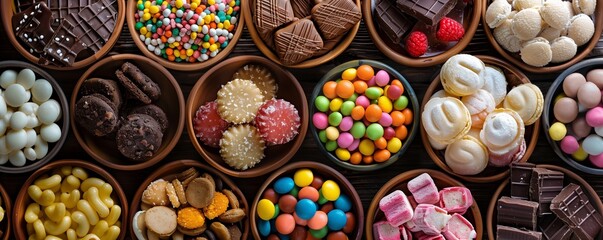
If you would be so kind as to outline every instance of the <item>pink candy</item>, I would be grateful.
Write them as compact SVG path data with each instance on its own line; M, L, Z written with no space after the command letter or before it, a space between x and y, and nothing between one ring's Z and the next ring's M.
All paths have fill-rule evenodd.
M391 127L387 127L384 129L384 133L383 137L387 140L389 140L393 138L394 136L395 138L395 130Z
M384 213L389 223L394 226L397 227L412 219L413 217L413 210L405 194L401 190L397 190L387 195L379 201L379 207Z
M354 140L350 146L348 146L347 150L350 151L354 151L358 148L360 141L359 139L354 139Z
M563 152L567 154L572 154L576 152L579 148L580 146L576 138L570 135L567 135L562 139L560 143L560 147Z
M588 125L592 127L596 127L603 126L603 107L599 106L596 107L591 109L586 113L586 121Z
M314 126L318 129L326 129L329 125L328 121L328 117L325 113L319 112L318 112L314 114L312 119L313 121Z
M337 140L337 143L339 147L344 148L348 148L353 142L354 140L353 135L347 132L344 132L340 134Z
M390 114L383 112L381 116L381 117L378 122L381 126L386 127L390 126L392 124L393 120Z
M448 240L460 240L471 239L476 238L476 233L471 223L465 218L461 215L455 213L451 217L443 231L444 237Z
M392 100L395 100L399 98L402 94L402 89L399 87L395 85L390 85L386 93L387 97Z
M416 208L414 214L412 221L413 221L415 225L425 233L429 235L436 235L440 234L450 219L451 217L446 210L430 204L419 204Z
M347 117L343 117L342 121L341 121L339 126L338 126L340 130L345 132L349 131L352 128L354 120L349 116L345 116Z
M439 193L440 195L440 206L447 211L453 213L457 213L464 214L469 207L473 204L473 198L471 194L470 190L464 187L450 187L442 189Z
M594 165L600 168L603 168L603 154L598 154L600 155L590 155L589 158L590 162Z
M432 179L429 174L425 173L420 175L409 181L407 185L409 190L412 194L417 203L422 204L422 203L435 204L439 201L439 193L437 187Z
M366 109L370 104L370 100L365 96L364 95L357 97L357 98L355 102L357 106L358 105L361 106Z
M374 223L373 226L373 230L376 234L379 240L401 240L400 231L398 227L393 226L387 222L385 221L379 221L381 222Z
M376 85L381 86L381 87L385 86L390 82L390 78L388 73L387 72L383 70L380 70L375 74L374 78Z

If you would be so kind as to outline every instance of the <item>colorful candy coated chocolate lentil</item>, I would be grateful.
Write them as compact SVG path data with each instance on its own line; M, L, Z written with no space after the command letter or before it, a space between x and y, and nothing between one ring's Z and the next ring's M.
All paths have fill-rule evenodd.
M289 192L293 189L294 185L294 181L292 178L288 177L282 177L284 178L280 178L275 182L273 187L275 192L281 194L285 194Z
M295 209L296 214L302 219L307 220L311 219L314 215L315 214L317 209L315 204L312 200L308 199L302 199L297 202Z
M269 200L267 199L263 199L258 202L257 211L258 215L262 220L266 220L267 221L273 218L273 217L275 213L275 207L273 203Z
M328 180L324 182L321 188L323 196L328 200L331 201L335 201L340 195L340 189L338 185L338 184L331 180Z

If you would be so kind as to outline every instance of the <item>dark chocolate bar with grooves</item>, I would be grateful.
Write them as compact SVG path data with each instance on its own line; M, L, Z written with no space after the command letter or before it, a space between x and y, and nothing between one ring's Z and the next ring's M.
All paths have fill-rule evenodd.
M529 163L512 163L510 173L511 193L511 197L514 198L526 200L529 200L529 191L531 178L532 174L532 170L535 166L535 164Z
M28 49L30 53L36 52L41 54L53 35L54 32L50 24L51 22L51 12L44 2L40 2L17 14L12 17L12 27L17 38L21 40L24 44L31 49Z
M573 233L580 239L584 240L589 239L593 239L600 234L603 221L601 214L597 211L591 203L589 198L579 185L570 183L552 200L551 206L551 210L572 229Z
M537 202L540 204L538 211L538 215L541 216L547 214L551 214L550 207L551 202L554 197L561 191L564 185L564 175L562 172L541 168L532 168L532 174L530 186L530 200Z
M395 0L376 0L375 7L375 17L379 28L396 44L400 44L406 33L407 33L413 28L416 23L415 19L405 14L399 9L396 6Z
M537 215L538 203L530 201L518 199L514 199L509 197L504 196L498 200L497 205L497 224L504 225L516 227L525 228L529 230L535 231L537 226Z
M497 226L497 240L539 240L543 239L542 237L542 233L534 231L524 230L506 226L498 225Z
M78 15L90 28L97 32L106 43L111 35L115 27L116 21L117 12L113 6L116 0L100 0L98 2L88 6L81 10Z
M44 51L39 60L39 64L51 64L59 66L71 66L74 62L76 58L80 51L86 49L86 45L79 41L74 33L69 30L73 28L68 21L63 21L55 32L49 43L45 46Z
M434 25L436 24L453 9L456 4L457 0L397 0L397 4L398 8L402 10L402 12L406 13L412 16L418 20L423 22L429 25Z
M539 231L543 234L543 239L550 240L570 240L573 234L571 228L554 214L550 214L542 217L538 219L538 227Z

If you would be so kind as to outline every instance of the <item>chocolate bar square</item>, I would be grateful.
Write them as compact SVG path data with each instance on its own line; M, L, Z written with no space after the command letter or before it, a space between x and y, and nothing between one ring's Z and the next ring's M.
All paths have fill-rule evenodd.
M98 2L88 6L81 10L78 15L90 28L97 32L100 37L107 42L114 29L116 20L117 12L113 6L116 0L100 0Z
M320 50L323 46L323 42L312 21L308 19L302 19L297 21L296 21L284 28L278 30L275 34L275 43L277 52L283 64L288 65L295 64L310 58L315 52Z
M499 240L541 240L542 238L542 233L534 231L524 230L506 226L498 225L497 226L497 235L496 239Z
M400 10L429 25L434 25L436 24L453 9L456 4L457 0L397 0L397 5Z
M572 229L573 232L576 237L583 240L588 239L590 240L595 238L600 232L603 225L603 219L601 215L594 207L591 203L590 200L579 185L571 183L563 189L557 196L553 198L550 207L553 212Z
M12 19L12 27L17 38L21 40L28 47L30 52L42 53L44 48L48 43L54 32L50 24L51 22L51 12L44 2L40 2L13 16Z
M538 215L541 216L545 214L551 214L550 207L549 207L553 198L561 191L564 185L563 181L564 179L564 175L562 172L541 168L533 168L532 173L530 185L530 200L537 202L541 205L538 210Z
M538 220L538 227L539 231L543 234L544 239L568 240L572 237L573 234L571 228L564 222L554 214L549 214L551 215L546 215Z
M497 209L497 220L498 224L510 226L522 227L531 230L535 231L537 224L537 215L538 203L530 201L519 199L515 199L508 197L504 196L498 200Z
M51 64L61 66L71 66L74 62L76 58L80 51L86 49L86 46L78 40L74 33L69 30L73 28L68 21L63 21L52 37L50 42L45 46L44 51L39 60L39 64Z
M324 0L312 9L312 17L318 26L318 30L322 33L322 37L327 40L336 38L344 34L356 24L359 22L362 16L359 8L352 0Z
M58 27L61 22L69 15L73 13L74 14L78 13L87 6L91 5L95 3L100 0L50 0L52 1L47 1L53 17L53 25Z
M532 170L536 165L529 163L512 163L510 173L511 193L511 197L514 198L526 200L529 200L529 195L530 183L532 174Z
M377 21L379 28L396 44L400 44L405 34L409 32L413 28L417 21L409 15L405 14L396 7L395 0L376 0L375 7L375 17Z

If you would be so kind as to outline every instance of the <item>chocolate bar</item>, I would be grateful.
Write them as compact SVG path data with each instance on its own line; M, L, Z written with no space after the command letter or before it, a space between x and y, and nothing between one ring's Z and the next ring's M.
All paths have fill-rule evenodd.
M290 0L293 11L294 16L300 19L311 15L311 11L314 5L314 1L312 0Z
M268 35L272 34L275 29L284 24L293 21L294 17L293 11L290 0L259 0L255 2L255 13L254 11L255 19L255 25L261 35Z
M50 25L51 19L51 12L44 2L40 2L13 16L12 19L12 27L18 39L19 39L30 48L29 51L32 52L41 53L46 45L50 40L54 33L53 29Z
M456 4L457 0L397 0L397 5L399 9L403 12L408 14L412 16L418 20L426 24L430 25L434 25L436 24L453 9Z
M395 4L395 0L377 0L375 4L375 17L377 21L379 27L395 44L400 44L405 34L411 30L416 23L415 19L405 14L397 8Z
M312 21L308 19L301 19L291 24L284 28L278 30L275 34L275 43L277 52L284 65L289 65L301 62L311 57L315 52L320 50L323 46L323 42Z
M510 226L522 227L531 230L535 231L537 224L537 215L538 203L519 199L515 199L504 196L498 200L497 205L497 220L498 224Z
M532 170L536 165L529 163L512 163L510 173L510 179L511 187L510 185L511 193L511 197L514 198L526 200L529 200L529 191L531 178L532 174Z
M571 228L560 219L554 214L550 214L543 217L538 220L539 222L538 226L539 230L543 235L543 239L567 240L571 239L573 234Z
M497 240L541 240L543 236L542 237L542 233L533 231L517 229L518 228L509 227L507 226L497 225Z
M318 28L322 34L323 38L327 40L336 38L344 34L356 24L362 17L359 7L355 3L350 0L324 0L312 9L312 17L318 25Z
M87 6L78 13L78 15L92 30L97 32L101 37L104 41L108 41L109 38L114 30L117 13L117 11L112 7L116 0L101 0L96 3L88 6Z
M550 209L551 200L561 191L564 185L563 181L564 179L564 175L562 172L541 168L533 168L532 173L530 185L530 200L538 202L540 206L538 210L538 215L541 216L545 214L550 214L552 213Z
M50 42L44 47L44 51L39 60L39 64L51 64L59 66L71 66L74 62L76 58L80 51L86 49L86 45L79 41L74 33L69 30L69 29L73 28L68 21L63 21L52 37Z
M563 189L557 196L553 198L550 207L553 212L554 213L571 228L576 237L583 240L587 239L592 240L599 234L603 225L603 219L600 213L594 208L589 199L580 186L572 183L571 183Z
M77 14L87 6L95 4L98 0L46 0L49 7L52 13L53 19L53 26L59 26L61 22L65 19L71 14Z
M42 1L40 0L15 0L14 2L15 4L17 14L18 13L19 13L36 4L36 3Z

